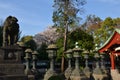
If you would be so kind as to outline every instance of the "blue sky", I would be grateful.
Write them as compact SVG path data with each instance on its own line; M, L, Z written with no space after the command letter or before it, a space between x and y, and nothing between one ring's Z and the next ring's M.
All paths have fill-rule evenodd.
M22 31L22 35L34 35L45 30L47 27L53 25L52 18L53 6L52 8L53 2L53 0L0 0L0 20L2 20L4 21L7 16L11 15L17 17L19 21L18 22L20 26L20 30ZM80 15L84 20L86 16L90 14L94 14L99 17L103 19L105 19L107 17L111 17L113 18L120 17L120 0L86 0L87 2L86 6L85 4L84 7L85 11L84 14Z

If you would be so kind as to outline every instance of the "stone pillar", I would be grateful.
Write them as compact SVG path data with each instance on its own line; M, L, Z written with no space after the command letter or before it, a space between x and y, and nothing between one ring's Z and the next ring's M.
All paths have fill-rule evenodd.
M47 49L48 55L48 56L50 59L50 67L47 72L46 72L44 76L44 80L48 80L50 77L55 76L57 75L54 69L54 60L56 56L57 52L57 48L55 44L50 44L52 45L49 45Z
M65 71L65 76L67 80L71 79L70 78L70 74L71 75L73 68L72 70L71 64L72 54L72 50L70 49L65 52L65 53L68 59L68 67Z

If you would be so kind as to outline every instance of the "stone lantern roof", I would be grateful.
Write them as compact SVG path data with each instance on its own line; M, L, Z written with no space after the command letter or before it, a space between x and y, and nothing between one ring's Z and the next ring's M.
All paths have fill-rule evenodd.
M54 44L50 44L47 48L47 50L57 50L58 49L56 45Z
M26 49L25 52L28 53L32 53L32 50L30 49Z

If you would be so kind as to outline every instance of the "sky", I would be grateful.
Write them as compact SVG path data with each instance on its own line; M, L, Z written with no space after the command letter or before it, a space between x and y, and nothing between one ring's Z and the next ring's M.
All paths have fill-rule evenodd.
M18 19L18 23L20 26L20 31L22 31L22 36L30 35L34 36L34 35L39 33L42 32L47 29L48 26L52 26L53 24L52 19L52 15L54 8L52 7L53 5L54 0L0 0L0 21L4 22L4 21L9 15L14 16ZM79 16L83 18L83 20L85 19L87 15L91 15L89 14L95 15L99 17L104 20L107 17L115 18L120 17L120 0L86 0L87 2L88 3L84 5L84 13Z

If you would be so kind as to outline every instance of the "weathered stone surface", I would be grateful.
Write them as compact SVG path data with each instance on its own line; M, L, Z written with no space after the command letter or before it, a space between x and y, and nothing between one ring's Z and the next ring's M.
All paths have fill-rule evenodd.
M112 80L120 80L120 74L117 70L116 68L115 70L111 70L111 74Z
M78 69L74 69L71 74L70 79L73 80L89 80L82 71L83 70Z
M24 74L24 67L26 67L22 64L0 64L0 72L7 75L11 75Z
M94 80L109 80L107 75L105 74L93 74Z
M23 75L3 75L5 76L0 76L0 80L28 80L27 76Z
M44 80L48 80L50 77L55 76L57 75L55 71L50 69L49 69L44 76Z
M0 50L0 80L27 80L27 77L24 73L24 71L25 65L21 63L21 59L22 49L17 45L8 45L10 46L1 47Z
M89 67L85 67L83 71L87 78L90 78L91 72L90 68Z
M4 22L3 27L3 46L14 45L16 43L17 43L19 35L19 26L18 22L17 24L18 20L16 17L12 16L8 16Z
M16 17L10 16L8 16L5 21L3 25L3 45L0 49L0 80L28 80L26 75L24 73L24 68L25 66L20 62L22 62L21 59L21 55L23 52L22 48L18 45L17 44L19 32L19 24L16 22L18 21Z
M12 45L14 46L10 46L2 47L0 49L0 63L21 63L21 59L22 49L17 45Z
M104 72L101 68L97 67L93 70L93 72L92 76L93 76L95 80L109 80L108 75L105 73Z
M73 69L70 67L68 67L65 71L65 76L67 80L71 79L70 78L70 74L71 75Z

